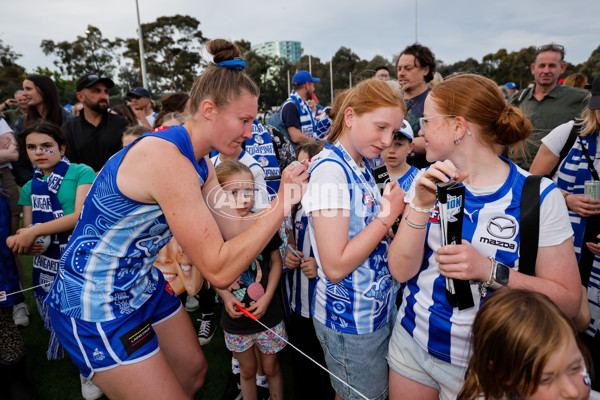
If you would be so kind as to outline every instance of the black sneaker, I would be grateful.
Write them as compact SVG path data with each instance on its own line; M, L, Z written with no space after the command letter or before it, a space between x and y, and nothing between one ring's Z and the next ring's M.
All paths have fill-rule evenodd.
M270 388L257 385L257 400L270 400L270 394L269 389Z
M228 372L229 377L226 388L221 400L241 400L242 396L240 381L240 374L233 374L232 372Z
M208 314L197 320L201 323L200 324L198 330L198 334L197 334L199 342L201 346L209 343L212 339L217 329L217 325L214 320L214 314Z

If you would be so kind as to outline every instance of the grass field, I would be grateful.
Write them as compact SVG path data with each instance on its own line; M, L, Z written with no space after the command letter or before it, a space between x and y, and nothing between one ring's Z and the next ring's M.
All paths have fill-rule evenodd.
M49 334L44 328L34 301L32 291L27 291L25 295L30 312L30 325L21 329L26 351L28 376L40 399L51 400L82 399L79 372L68 356L63 359L50 361L46 360L46 352L49 338ZM231 355L225 347L222 329L219 327L212 341L202 347L209 364L208 375L204 386L194 399L219 400L224 391L231 366ZM280 354L280 361L284 375L286 399L293 399L291 392L291 357L290 351L295 351L288 346ZM25 271L25 287L31 287L31 273L32 257L22 257ZM196 328L199 325L196 319L200 317L199 312L189 314ZM219 306L216 313L220 312Z

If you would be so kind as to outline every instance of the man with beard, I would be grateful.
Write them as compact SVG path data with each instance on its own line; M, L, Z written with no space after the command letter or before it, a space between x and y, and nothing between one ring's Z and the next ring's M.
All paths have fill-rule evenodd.
M83 107L78 117L70 120L63 126L67 136L67 156L71 162L88 164L95 172L99 172L108 159L122 148L121 138L123 132L129 124L127 120L121 116L108 112L109 102L108 90L114 86L114 82L109 78L91 74L87 74L78 79L76 84L78 100L82 103Z
M316 126L317 122L314 117L307 102L312 96L314 92L314 82L320 82L320 78L314 78L308 71L302 70L296 73L292 79L293 90L290 96L282 106L280 112L281 118L288 132L291 139L296 145L305 142L314 141L317 129Z
M406 47L399 56L397 60L397 78L406 103L407 111L405 118L409 123L416 134L420 129L419 118L423 116L424 103L431 89L426 84L432 80L435 72L436 65L435 54L427 47L416 43ZM425 157L425 142L423 138L415 134L413 152L407 156L407 162L417 168L423 168L429 165Z
M510 100L511 104L520 108L533 125L533 129L525 148L526 154L517 156L515 162L525 170L529 168L541 144L541 140L554 128L579 116L587 103L585 99L589 92L583 89L564 86L558 84L559 76L565 72L567 64L564 60L565 51L563 46L553 43L537 47L534 63L530 67L535 83L533 87L516 93Z

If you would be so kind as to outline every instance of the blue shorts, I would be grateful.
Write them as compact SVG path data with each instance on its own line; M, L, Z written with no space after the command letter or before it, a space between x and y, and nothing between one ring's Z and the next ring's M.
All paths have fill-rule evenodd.
M328 370L368 398L375 400L384 400L388 395L388 367L386 359L389 339L391 335L395 317L395 313L387 324L373 333L357 335L339 332L327 327L313 318L316 334L322 346ZM344 400L363 400L365 399L332 376L331 382L334 389Z
M122 365L137 363L150 357L159 351L158 340L153 326L159 324L175 315L182 306L180 300L164 279L162 274L159 274L158 288L147 302L137 310L130 314L110 321L100 322L90 322L67 316L49 306L49 311L53 327L60 342L79 369L83 376L91 379L95 372L107 370Z

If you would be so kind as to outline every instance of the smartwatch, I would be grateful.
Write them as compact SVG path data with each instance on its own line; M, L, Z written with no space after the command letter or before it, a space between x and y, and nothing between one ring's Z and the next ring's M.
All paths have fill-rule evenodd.
M511 268L506 265L498 262L496 268L493 278L494 282L490 285L490 289L496 290L508 284L510 272Z

